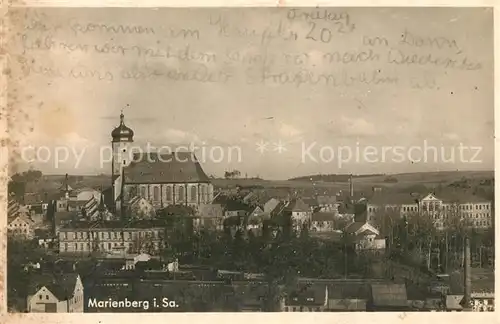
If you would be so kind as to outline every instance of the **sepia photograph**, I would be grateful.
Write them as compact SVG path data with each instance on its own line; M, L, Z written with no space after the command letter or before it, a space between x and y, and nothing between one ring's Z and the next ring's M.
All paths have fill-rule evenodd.
M490 7L262 7L109 8L11 7L7 15L9 30L3 37L8 60L2 71L7 83L7 138L1 141L8 150L8 180L6 194L6 287L7 311L16 313L357 312L494 312L495 263L494 10Z

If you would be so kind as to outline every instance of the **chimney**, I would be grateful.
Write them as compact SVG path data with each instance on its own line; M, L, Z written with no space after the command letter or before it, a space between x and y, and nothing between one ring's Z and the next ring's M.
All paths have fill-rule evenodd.
M465 257L464 264L464 298L465 308L469 308L470 307L471 297L471 264L470 243L469 238L465 238L464 259Z
M349 190L350 198L353 198L354 194L353 179L352 173L351 175L350 173L349 180Z

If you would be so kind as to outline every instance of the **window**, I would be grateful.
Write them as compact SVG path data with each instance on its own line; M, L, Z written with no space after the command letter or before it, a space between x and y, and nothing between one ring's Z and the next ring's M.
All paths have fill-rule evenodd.
M206 188L203 184L200 189L201 200L205 202L207 199Z
M191 200L192 202L196 202L197 200L197 188L196 186L192 186L191 189Z
M184 197L185 191L184 193L185 188L183 187L179 187L178 198L179 201L184 201Z
M153 189L153 200L155 201L159 201L160 199L160 191L159 187L155 186Z
M64 251L68 251L68 243L64 243Z
M167 201L171 201L172 199L172 187L167 187L166 190L166 197Z
M74 243L74 248L76 252L78 249L78 244L76 243Z
M47 301L48 299L49 301L49 295L45 295Z
M41 300L43 298L42 295L39 295L39 299Z

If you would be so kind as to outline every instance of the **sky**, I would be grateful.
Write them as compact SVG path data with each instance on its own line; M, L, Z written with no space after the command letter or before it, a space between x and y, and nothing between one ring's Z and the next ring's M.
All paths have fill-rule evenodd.
M135 131L134 145L172 150L181 145L196 145L195 153L208 174L221 175L227 170L237 169L244 175L275 179L321 173L387 173L453 170L490 170L494 169L493 40L493 15L491 10L478 8L355 8L249 9L42 9L12 12L11 20L15 27L12 33L9 90L11 139L16 143L10 159L21 169L31 166L49 174L87 174L110 173L109 150L112 129L118 125L122 108L126 125ZM179 73L188 71L208 72L213 83L179 79ZM373 77L390 81L368 84L351 80L368 80ZM420 60L420 64L400 64L403 58ZM345 61L330 61L327 53L338 55ZM429 58L446 62L439 65L428 64ZM147 49L163 49L154 58ZM177 54L190 50L190 60ZM365 53L356 59L344 53ZM377 37L382 42L370 44ZM169 47L170 57L165 56Z

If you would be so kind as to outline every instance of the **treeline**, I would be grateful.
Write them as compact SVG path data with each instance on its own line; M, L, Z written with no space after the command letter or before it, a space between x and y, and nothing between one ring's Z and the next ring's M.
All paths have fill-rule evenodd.
M288 179L291 181L313 181L334 182L348 182L351 175L345 174L328 174L324 175L322 174L318 174L316 175L304 176L292 178ZM378 176L382 176L384 174L364 174L362 175L352 175L353 178L361 178Z

